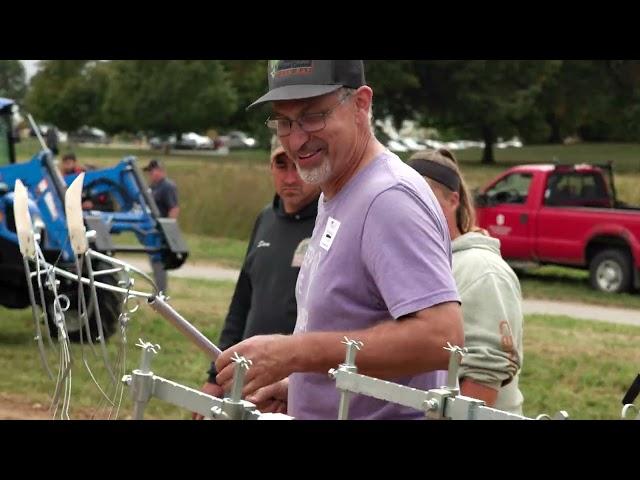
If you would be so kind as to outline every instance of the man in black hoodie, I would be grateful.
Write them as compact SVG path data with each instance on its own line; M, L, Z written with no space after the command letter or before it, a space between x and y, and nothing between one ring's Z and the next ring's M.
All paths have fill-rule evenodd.
M295 289L298 274L314 227L320 190L317 186L304 183L300 177L292 160L288 158L278 140L274 137L272 144L270 169L276 193L272 202L263 209L256 219L245 258L218 345L223 351L245 339L255 335L276 334L291 334L295 326L297 312ZM217 371L213 362L209 371L209 378L202 388L202 392L219 397L223 397L223 390L216 382ZM271 406L274 411L285 411L285 404ZM193 419L203 419L200 415L193 413Z

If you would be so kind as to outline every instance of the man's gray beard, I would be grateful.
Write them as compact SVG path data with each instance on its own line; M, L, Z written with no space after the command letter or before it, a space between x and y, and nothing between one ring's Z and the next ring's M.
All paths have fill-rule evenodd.
M326 182L329 178L331 174L331 168L329 160L325 158L322 163L318 166L314 168L308 169L301 169L296 162L296 168L300 177L305 183L314 185L318 185Z

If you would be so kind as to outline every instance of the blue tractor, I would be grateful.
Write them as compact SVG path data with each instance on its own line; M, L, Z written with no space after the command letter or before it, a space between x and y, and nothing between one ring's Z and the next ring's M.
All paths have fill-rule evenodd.
M45 148L26 162L16 162L12 120L14 101L0 97L0 305L10 308L25 308L30 305L13 215L13 190L16 180L20 179L29 191L29 208L34 227L40 237L40 244L47 260L75 272L75 258L70 246L64 207L64 193L76 175L62 176L56 167L51 152ZM188 258L188 250L175 219L162 218L137 165L135 157L126 157L113 168L94 170L85 173L83 197L91 201L92 209L83 211L87 230L96 231L90 240L92 248L110 256L120 252L143 252L162 260L167 270L179 268ZM116 332L119 313L124 299L118 294L100 290L98 301L104 336L108 337ZM65 314L70 340L77 341L81 340L81 324L77 311L79 291L77 283L63 280L58 290L69 298L70 310ZM140 245L131 246L114 244L115 235L132 231ZM120 280L119 273L102 274L99 281L116 285ZM98 329L93 314L89 319L90 334L96 340ZM52 315L48 315L50 332L56 331ZM101 270L102 266L97 262L93 270ZM91 298L86 290L86 298Z

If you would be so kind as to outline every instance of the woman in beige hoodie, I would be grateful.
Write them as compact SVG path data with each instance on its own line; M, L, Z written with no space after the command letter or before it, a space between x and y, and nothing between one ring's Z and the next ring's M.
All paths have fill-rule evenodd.
M431 187L442 209L447 222L452 242L454 276L462 302L464 321L465 343L468 353L462 360L459 377L461 394L482 400L489 406L509 412L522 415L523 397L518 387L518 377L522 366L523 354L522 338L523 328L522 301L519 280L513 271L501 257L499 240L490 237L475 225L475 214L470 195L453 154L445 149L416 152L408 163L424 177Z

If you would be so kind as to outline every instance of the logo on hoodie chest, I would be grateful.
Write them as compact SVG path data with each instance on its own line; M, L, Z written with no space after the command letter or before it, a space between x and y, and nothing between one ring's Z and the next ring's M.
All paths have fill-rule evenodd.
M304 238L298 245L294 252L291 265L293 267L301 267L303 263L310 241L310 238Z

